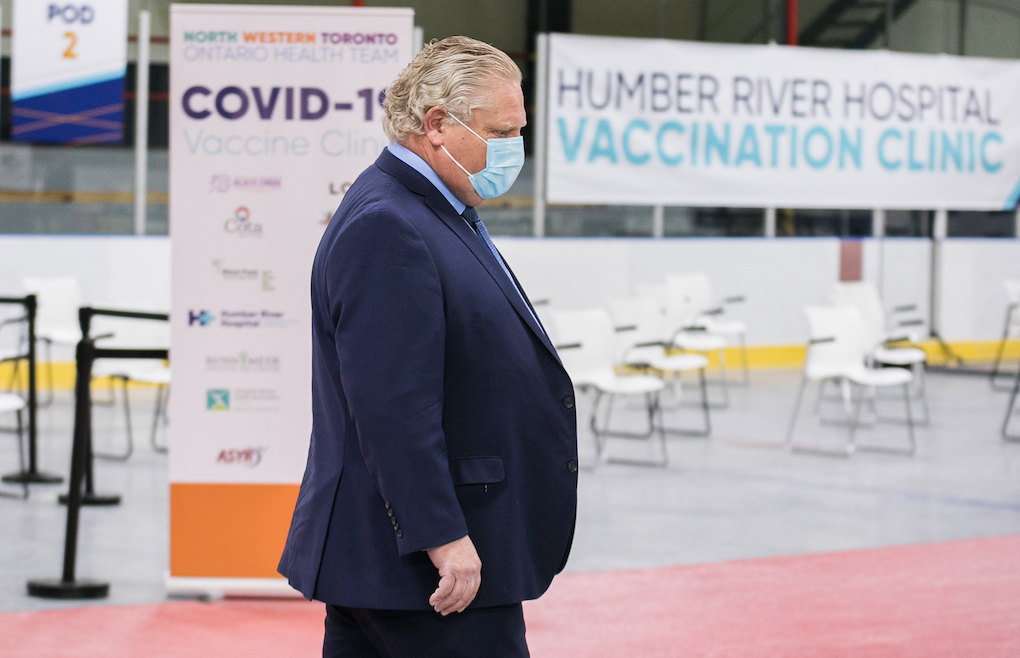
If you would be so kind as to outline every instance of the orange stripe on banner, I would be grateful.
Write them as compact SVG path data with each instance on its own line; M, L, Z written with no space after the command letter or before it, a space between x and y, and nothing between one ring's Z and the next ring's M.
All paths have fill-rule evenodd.
M170 514L170 576L175 577L191 577L270 578L279 577L276 568L285 540L298 491L298 485L171 483L169 492Z

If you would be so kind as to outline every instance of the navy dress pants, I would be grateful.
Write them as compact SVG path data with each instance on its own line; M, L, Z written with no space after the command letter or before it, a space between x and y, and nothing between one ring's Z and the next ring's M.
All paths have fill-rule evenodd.
M453 613L444 617L433 611L404 611L349 608L327 604L322 658L525 658L530 655L526 643L522 604L485 608L470 608L462 613Z

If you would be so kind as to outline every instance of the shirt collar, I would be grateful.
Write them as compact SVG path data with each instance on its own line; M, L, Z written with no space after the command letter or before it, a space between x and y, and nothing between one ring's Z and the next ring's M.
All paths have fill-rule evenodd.
M466 208L466 204L456 198L431 167L419 156L410 150L396 142L390 142L387 146L389 152L424 176L446 199L458 214L462 214Z

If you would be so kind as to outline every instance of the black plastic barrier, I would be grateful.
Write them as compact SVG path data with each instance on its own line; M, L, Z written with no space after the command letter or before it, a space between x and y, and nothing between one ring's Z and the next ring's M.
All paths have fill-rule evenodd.
M69 491L66 497L67 515L62 578L58 579L29 580L27 586L29 595L47 598L70 599L102 598L108 595L109 583L75 579L78 526L81 507L86 497L86 478L91 479L91 390L92 367L95 359L168 359L168 350L137 348L113 349L97 348L95 342L112 334L93 337L89 335L92 317L101 316L155 320L169 320L168 314L150 313L83 307L78 310L83 337L76 347L75 407L72 452L69 479Z
M28 375L26 408L28 417L27 427L28 433L28 464L26 469L2 476L3 482L25 484L57 484L63 481L63 477L42 472L38 468L37 429L37 412L38 408L36 370L36 315L38 306L37 295L31 294L24 297L0 297L0 304L20 304L26 309L24 319L27 324L27 353L16 358L27 360Z

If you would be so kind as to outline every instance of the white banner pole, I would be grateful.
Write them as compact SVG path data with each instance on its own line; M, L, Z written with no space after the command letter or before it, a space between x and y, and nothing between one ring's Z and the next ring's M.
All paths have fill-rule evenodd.
M146 231L147 185L148 121L148 106L150 43L150 12L142 9L138 16L137 50L136 63L135 122L135 161L134 184L134 226L136 235L144 235Z
M547 88L549 55L547 34L537 34L536 86L536 101L535 134L533 155L534 163L533 198L533 237L542 238L545 232L546 164L547 143L546 138L546 124L548 113L548 95Z
M664 237L664 205L655 205L653 208L653 237L659 239Z
M877 242L878 259L877 276L877 286L880 293L884 293L884 248L885 226L885 210L880 208L874 208L872 211L872 228L873 236Z
M769 238L776 238L777 210L775 206L769 206L765 208L764 222L765 220L764 233L764 237Z

